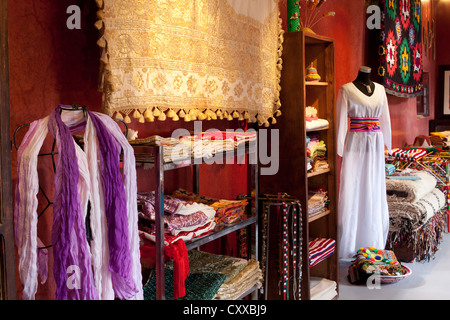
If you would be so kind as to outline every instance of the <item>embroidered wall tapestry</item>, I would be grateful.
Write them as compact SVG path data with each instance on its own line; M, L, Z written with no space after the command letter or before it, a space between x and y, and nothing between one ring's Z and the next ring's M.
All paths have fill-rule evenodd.
M122 118L129 123L132 116L141 122L168 119L177 120L183 117L185 121L220 119L244 119L263 125L276 122L274 117L281 114L279 98L283 33L277 0L187 0L183 1L169 0L160 1L128 0L96 0L99 10L96 26L100 31L98 45L102 48L100 89L103 93L103 111L116 118Z
M387 92L395 96L411 98L423 94L423 88L422 79L423 73L421 15L421 0L380 0L380 5L382 9L382 22L380 38L381 42L379 49L379 53L380 63L378 71L378 75L382 77L382 83L385 87Z

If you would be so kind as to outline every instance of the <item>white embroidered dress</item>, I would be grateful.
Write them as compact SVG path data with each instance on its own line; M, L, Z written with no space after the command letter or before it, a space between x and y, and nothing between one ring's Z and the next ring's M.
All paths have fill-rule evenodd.
M344 259L353 257L359 248L372 246L378 249L384 249L389 229L389 217L386 196L385 173L385 159L384 155L385 145L389 151L391 147L391 129L389 111L386 93L382 85L375 83L375 88L372 96L367 96L352 83L347 83L340 88L337 100L337 154L343 158L341 170L338 209L338 246L339 258ZM357 131L348 130L349 118L379 118L380 130L376 131L367 130Z

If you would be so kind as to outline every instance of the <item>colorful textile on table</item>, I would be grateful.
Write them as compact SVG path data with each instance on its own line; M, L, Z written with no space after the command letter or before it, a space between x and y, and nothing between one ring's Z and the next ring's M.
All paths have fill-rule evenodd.
M97 43L103 52L100 61L101 90L104 94L103 108L106 113L130 122L132 117L142 123L170 119L176 121L183 117L185 121L225 119L232 120L236 118L268 126L271 119L281 114L279 100L283 33L278 2L273 0L246 1L236 0L212 0L162 1L129 1L121 0L101 1L97 0L99 20L94 25L102 32Z
M381 78L381 83L386 87L386 92L396 96L410 98L423 94L423 71L421 17L421 0L379 0L383 12L382 17L382 23L380 36L381 42L378 53L380 62L378 74Z
M369 131L374 132L381 132L381 126L380 128L379 118L350 118L350 131L361 132L365 132Z
M426 149L418 148L410 148L406 147L404 148L394 148L389 152L387 152L387 155L395 158L401 160L410 160L408 161L418 160L422 158L428 154L426 153L428 153Z
M349 281L353 284L365 281L373 274L378 274L388 276L396 276L405 274L406 270L402 266L398 260L394 252L389 250L382 250L371 247L366 248L361 248L357 251L356 258L348 268Z

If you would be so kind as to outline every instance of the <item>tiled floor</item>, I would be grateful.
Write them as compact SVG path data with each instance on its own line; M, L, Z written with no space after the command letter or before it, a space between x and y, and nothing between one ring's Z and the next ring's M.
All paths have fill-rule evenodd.
M412 270L412 274L408 277L394 284L381 284L380 286L372 285L371 288L365 285L353 285L348 282L347 277L347 269L352 260L340 260L339 300L450 300L450 234L446 233L442 242L439 250L436 254L434 259L429 262L424 262L404 263Z

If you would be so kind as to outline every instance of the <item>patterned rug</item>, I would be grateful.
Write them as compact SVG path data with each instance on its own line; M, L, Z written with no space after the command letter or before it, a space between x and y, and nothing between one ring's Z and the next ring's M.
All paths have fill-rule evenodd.
M381 83L385 86L387 93L401 97L412 98L423 94L423 83L422 35L421 0L379 0L382 15L380 35L381 43L379 47L379 52L380 64L378 70L378 74L382 79Z

